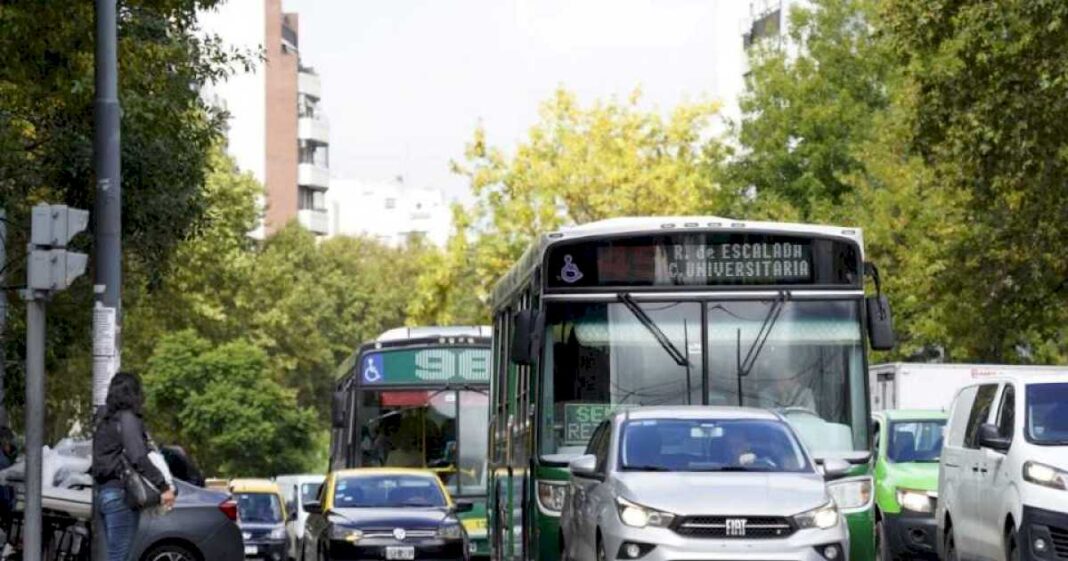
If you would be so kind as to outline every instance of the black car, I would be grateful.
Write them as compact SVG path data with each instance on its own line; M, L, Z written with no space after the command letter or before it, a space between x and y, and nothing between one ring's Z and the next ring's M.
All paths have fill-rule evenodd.
M329 475L320 492L319 501L305 504L305 510L310 514L306 523L302 557L304 561L339 561L356 560L383 561L469 561L468 536L456 514L472 509L469 503L454 504L437 476L432 472L424 470L383 468L338 471Z

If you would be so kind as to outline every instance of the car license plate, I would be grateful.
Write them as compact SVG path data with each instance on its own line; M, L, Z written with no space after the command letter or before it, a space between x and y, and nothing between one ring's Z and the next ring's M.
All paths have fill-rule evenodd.
M386 560L391 561L409 561L414 560L414 547L410 546L396 546L392 547L386 547Z
M253 555L257 555L258 553L258 547L256 546L250 546L246 545L244 548L244 553L246 556Z

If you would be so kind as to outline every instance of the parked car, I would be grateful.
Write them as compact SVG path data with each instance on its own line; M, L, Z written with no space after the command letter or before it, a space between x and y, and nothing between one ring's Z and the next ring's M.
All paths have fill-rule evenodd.
M655 407L621 411L604 420L594 431L585 454L570 462L572 476L561 517L563 558L574 561L630 560L659 561L712 558L789 559L820 561L845 561L849 551L848 530L824 479L845 475L850 465L842 460L825 460L821 469L808 453L790 425L779 415L765 410L730 407Z
M309 514L303 542L302 559L306 561L333 561L363 559L382 559L389 561L433 560L438 561L469 561L469 539L457 514L471 510L471 503L455 503L435 473L422 469L390 468L362 468L332 472L326 477L321 495L323 502L308 502L305 507Z
M244 558L263 559L269 561L284 561L289 559L290 541L286 525L295 518L295 513L287 512L284 498L276 483L264 479L235 479L230 482L230 489L238 508L238 522L244 542Z
M162 516L142 516L131 558L146 561L240 561L244 559L242 537L237 525L237 506L228 493L196 487L178 480L174 482L177 490L176 508Z
M318 501L318 493L326 476L323 475L285 475L274 478L275 483L279 486L285 499L287 512L295 513L295 517L287 524L290 540L290 547L289 558L294 559L299 559L299 553L305 525L308 514L304 509L305 503Z
M877 556L882 561L891 561L904 558L935 557L936 551L937 531L934 516L937 495L939 464L947 415L942 411L919 410L882 411L873 415L874 437L876 524Z
M1068 560L1068 374L1016 374L986 380L962 389L955 397L946 431L946 442L940 459L939 497L936 515L938 523L940 555L947 561L963 559L1004 560Z

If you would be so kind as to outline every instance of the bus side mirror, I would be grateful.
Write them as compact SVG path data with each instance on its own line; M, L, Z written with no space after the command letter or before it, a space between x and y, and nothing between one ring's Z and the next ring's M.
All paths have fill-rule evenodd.
M868 334L872 350L887 351L893 349L896 343L893 328L892 315L888 299L885 295L879 294L874 296L870 296L865 299L866 305Z
M539 325L541 321L540 315L535 309L525 309L517 312L513 317L512 334L510 344L510 352L511 360L514 364L528 366L534 362L536 350L539 346L536 340L540 334Z
M336 429L344 428L346 420L346 413L345 409L347 393L340 391L333 393L332 412L332 427Z

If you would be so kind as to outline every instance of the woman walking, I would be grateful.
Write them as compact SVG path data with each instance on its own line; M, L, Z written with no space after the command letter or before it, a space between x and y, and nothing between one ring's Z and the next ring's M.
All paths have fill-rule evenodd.
M126 465L140 473L161 492L161 503L168 508L174 505L175 493L168 485L164 476L148 457L149 446L142 418L143 395L140 381L136 375L120 371L111 379L104 412L94 431L92 466L91 470L97 490L97 508L103 518L107 549L107 561L128 561L136 534L140 513L129 506L126 499L124 475Z

